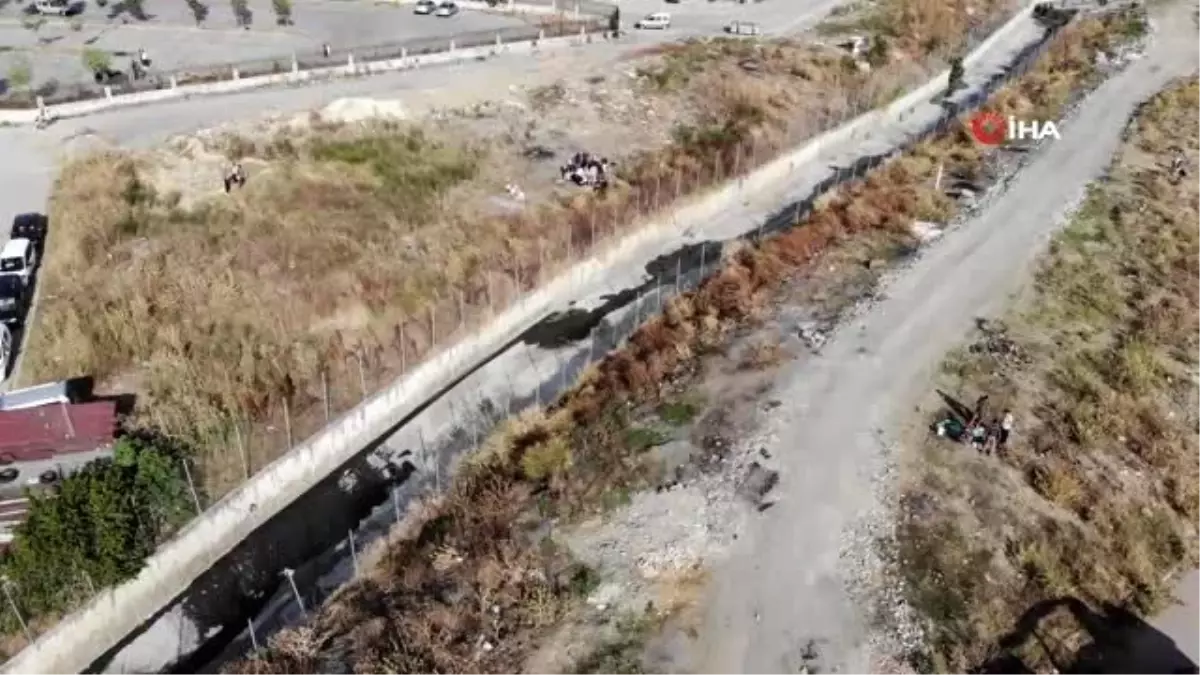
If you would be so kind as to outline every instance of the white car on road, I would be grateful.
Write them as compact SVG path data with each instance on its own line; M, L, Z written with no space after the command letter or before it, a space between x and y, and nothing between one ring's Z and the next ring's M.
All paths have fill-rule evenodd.
M19 277L25 285L29 284L37 264L37 252L31 241L23 238L15 238L5 243L0 253L0 275L10 275Z
M432 15L437 8L438 4L433 0L418 0L414 8L414 14L423 15Z
M656 12L648 15L635 23L635 28L640 29L653 29L664 30L670 27L671 21L671 14L663 12Z
M438 5L438 6L434 13L435 16L445 18L451 17L455 15L459 12L459 8L456 3L448 0Z
M65 16L70 12L71 6L68 0L36 0L33 6L33 12L43 15Z

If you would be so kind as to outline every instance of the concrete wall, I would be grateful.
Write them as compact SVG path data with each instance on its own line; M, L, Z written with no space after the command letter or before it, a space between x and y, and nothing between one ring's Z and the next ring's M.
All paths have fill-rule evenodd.
M539 290L530 293L494 319L488 327L439 354L344 415L276 461L204 513L156 553L137 577L118 587L104 591L85 608L69 616L4 665L4 672L80 672L182 594L197 578L268 521L364 449L393 430L451 380L476 367L554 309L559 308L591 280L599 279L610 265L647 246L675 241L679 235L678 223L712 216L739 202L743 190L779 180L800 163L814 159L822 146L863 133L886 113L872 112L821 136L755 172L744 181L714 191L658 223L648 225L570 269ZM889 115L902 115L908 104L923 102L945 86L944 74L886 108ZM976 53L993 45L1024 19L1024 11L977 48Z
M588 43L596 35L582 31L579 35L504 43L498 39L495 45L466 48L455 48L451 39L445 52L373 62L355 62L351 56L345 65L226 80L209 83L177 86L165 89L112 96L51 106L47 108L53 115L62 118L79 117L119 108L144 105L173 100L185 100L194 96L212 96L272 86L312 83L338 78L359 76L495 57L499 55L535 53ZM32 124L39 113L36 109L0 110L0 123L19 124Z

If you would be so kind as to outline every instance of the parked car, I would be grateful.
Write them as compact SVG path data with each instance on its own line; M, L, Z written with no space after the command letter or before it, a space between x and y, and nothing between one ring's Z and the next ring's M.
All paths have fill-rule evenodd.
M434 13L438 17L447 18L455 15L459 12L459 8L455 2L449 1L440 3Z
M414 14L423 15L432 15L437 8L437 3L433 0L418 0L414 8Z
M72 6L69 0L38 0L32 5L33 13L52 16L67 16L71 11Z
M724 31L732 35L757 36L761 32L758 24L752 22L740 21L735 21L731 22L724 27Z
M10 231L9 239L27 239L31 241L39 258L43 250L48 230L48 218L43 213L31 213L18 214L14 219Z
M653 29L664 30L670 27L671 17L669 13L661 12L657 12L648 15L635 23L635 28L640 29Z
M14 276L19 278L24 284L28 285L32 279L38 260L37 252L31 240L22 238L8 240L0 251L0 276Z
M0 323L12 325L19 325L23 323L32 301L33 289L32 285L24 283L16 275L0 275Z

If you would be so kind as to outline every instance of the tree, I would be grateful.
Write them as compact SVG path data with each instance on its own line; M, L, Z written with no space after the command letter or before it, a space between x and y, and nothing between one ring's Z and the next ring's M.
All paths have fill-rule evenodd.
M9 68L6 77L9 87L13 89L26 89L31 85L32 79L32 65L28 57L22 55L15 59Z
M248 4L248 0L231 0L231 4L237 24L246 29L250 28L253 18L253 13Z
M94 74L106 74L111 70L112 60L112 55L108 52L100 49L92 48L85 48L81 56L84 67L90 72Z
M62 609L71 598L70 588L86 582L97 587L115 585L137 574L162 538L191 514L180 458L176 451L142 440L123 438L115 445L113 458L95 461L63 480L54 494L31 495L28 519L17 527L7 556L0 565L0 571L17 584L25 610L36 615Z
M277 24L281 26L287 26L293 23L292 17L293 5L292 0L272 0L272 4L277 20Z
M188 6L193 16L197 27L201 27L203 23L207 18L210 10L209 11L209 6L198 0L186 0Z
M620 9L615 7L609 16L608 25L609 31L615 34L619 32L620 28Z

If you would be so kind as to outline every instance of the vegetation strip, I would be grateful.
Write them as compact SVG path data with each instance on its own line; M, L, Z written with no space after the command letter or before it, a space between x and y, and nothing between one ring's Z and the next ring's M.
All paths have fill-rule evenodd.
M881 236L895 255L915 245L909 227L913 220L949 220L956 205L931 187L939 165L950 175L981 177L983 153L963 128L952 133L922 144L818 205L802 226L728 254L724 266L697 291L672 299L664 313L643 325L624 348L609 355L553 406L507 422L459 472L448 491L417 508L377 553L377 563L330 599L306 625L281 632L264 651L231 667L230 672L378 671L517 671L554 626L574 613L595 584L596 572L581 566L542 525L548 520L558 528L620 504L612 498L656 485L661 470L645 452L648 432L635 422L648 406L664 417L678 418L681 401L672 393L695 372L698 356L724 347L737 328L760 316L780 285L827 251ZM1093 57L1099 51L1113 51L1129 24L1143 25L1139 17L1120 16L1086 20L1065 29L1032 72L1001 92L990 106L1003 114L1018 108L1060 112L1074 90L1095 84L1099 77ZM626 653L629 645L617 643L579 665L613 668L612 652ZM636 619L658 622L664 617L656 610ZM637 629L622 635L645 634L644 624Z

